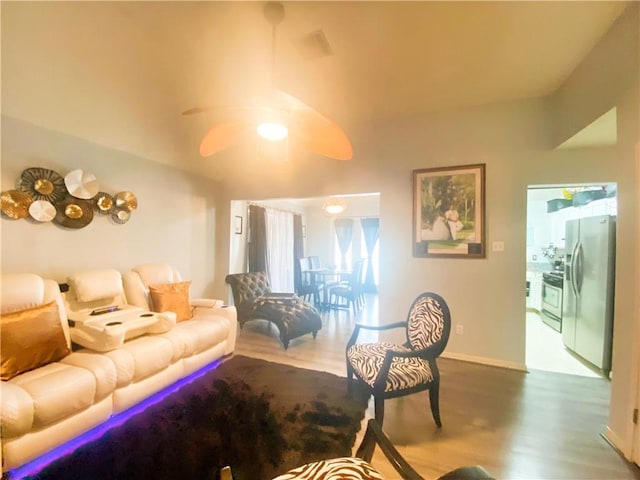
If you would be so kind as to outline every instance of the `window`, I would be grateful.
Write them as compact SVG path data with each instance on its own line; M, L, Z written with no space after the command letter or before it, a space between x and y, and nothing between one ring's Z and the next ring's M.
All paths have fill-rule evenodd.
M340 269L342 264L342 256L337 238L334 234L334 260L336 268ZM345 256L345 263L347 268L351 268L352 262L353 241L349 246L348 250Z

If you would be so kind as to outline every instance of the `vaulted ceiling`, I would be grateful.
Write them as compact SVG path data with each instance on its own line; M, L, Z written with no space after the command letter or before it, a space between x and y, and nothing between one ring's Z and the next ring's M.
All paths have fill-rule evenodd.
M240 104L269 84L271 67L271 28L263 16L264 2L2 2L2 113L32 123L167 164L215 177L208 165L221 160L214 156L204 162L198 155L199 140L215 119L212 113L186 117L180 113L193 106ZM627 6L628 2L365 2L317 2L285 2L285 19L277 28L277 50L274 79L277 87L297 97L342 124L347 132L397 118L444 110L548 95L561 85ZM325 55L307 36L323 32L331 52Z

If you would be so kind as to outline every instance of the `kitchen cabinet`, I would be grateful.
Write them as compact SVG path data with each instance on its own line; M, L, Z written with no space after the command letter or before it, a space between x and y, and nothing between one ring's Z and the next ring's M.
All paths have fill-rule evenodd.
M540 313L541 308L542 292L542 272L527 271L526 275L526 279L529 284L529 294L527 298L526 305L527 309L530 309Z
M568 207L548 214L548 225L550 242L560 248L565 248L565 230L567 221L588 217L603 215L617 215L617 202L615 197L611 198L604 198L579 207Z

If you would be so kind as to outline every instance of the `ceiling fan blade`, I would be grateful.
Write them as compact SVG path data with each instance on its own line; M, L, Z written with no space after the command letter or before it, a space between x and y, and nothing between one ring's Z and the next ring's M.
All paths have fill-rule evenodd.
M291 132L302 145L306 149L318 154L339 160L351 160L353 156L352 144L344 131L338 124L310 108L296 109L291 112L291 119L289 127Z
M279 89L274 89L272 94L277 103L281 105L290 112L289 129L305 149L321 155L340 160L350 160L354 156L351 143L345 132L337 123L323 115L299 99Z
M234 119L220 122L215 125L206 133L201 142L200 147L200 154L204 157L212 155L221 151L227 148L239 140L242 135L247 131L249 126L245 120L239 119Z
M212 110L218 107L210 106L206 106L208 107L194 107L186 110L181 113L181 115L185 115L183 116L197 114Z

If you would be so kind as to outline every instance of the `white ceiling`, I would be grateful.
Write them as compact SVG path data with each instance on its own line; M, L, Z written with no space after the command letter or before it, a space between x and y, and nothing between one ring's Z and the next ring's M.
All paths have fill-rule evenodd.
M194 106L242 103L270 82L271 28L263 17L264 2L2 2L2 113L150 159L214 177L216 173L197 155L200 138L215 119L210 113L186 118L179 113ZM285 2L285 19L278 28L275 85L341 123L347 132L387 120L441 110L543 96L557 89L604 34L626 6L627 2L593 1L583 2L365 2L317 2ZM325 33L333 53L329 56L310 59L299 50L301 38L319 29Z

